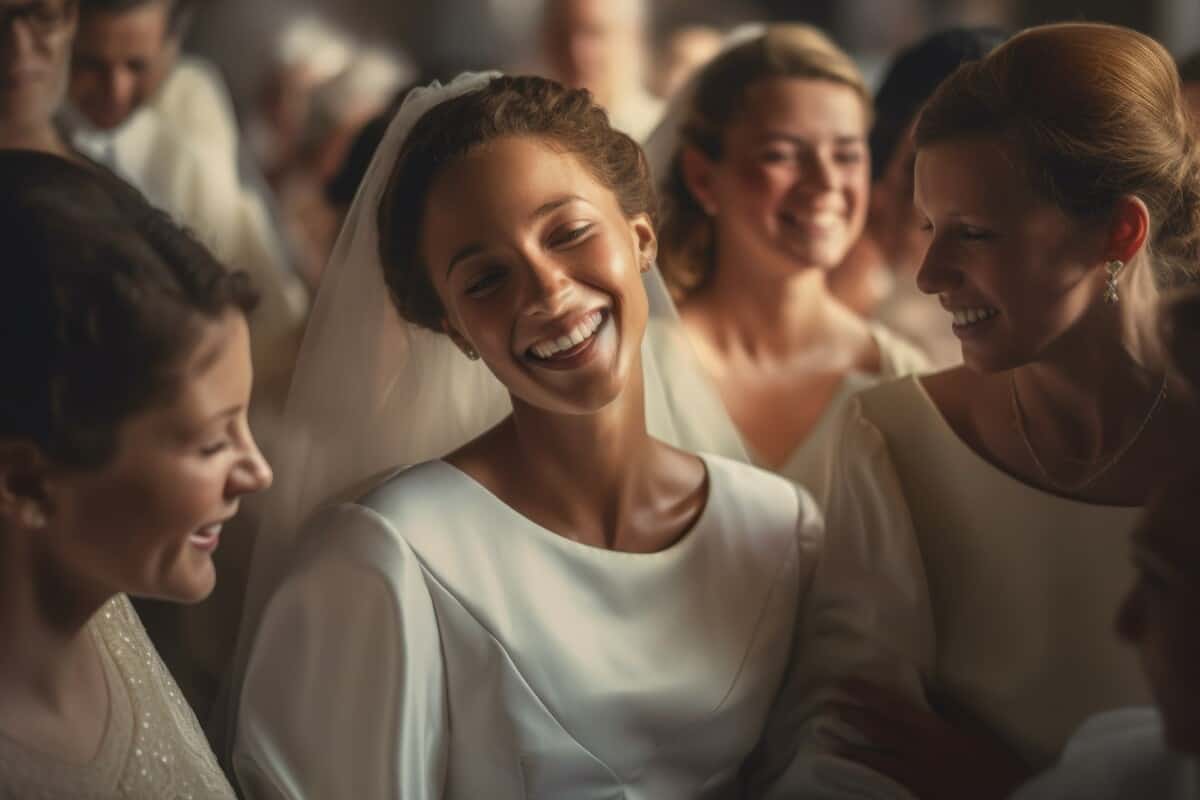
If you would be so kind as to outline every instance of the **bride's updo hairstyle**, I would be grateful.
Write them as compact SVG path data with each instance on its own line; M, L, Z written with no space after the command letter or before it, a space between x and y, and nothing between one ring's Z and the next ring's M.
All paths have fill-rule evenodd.
M121 422L170 398L178 383L179 369L202 333L203 321L219 319L227 310L250 311L256 298L244 273L228 273L204 247L113 174L40 153L14 150L0 153L0 248L5 262L3 290L0 294L0 361L6 374L0 397L0 438L32 442L46 456L66 468L86 470L101 467L115 454Z
M693 146L713 162L724 156L725 132L743 110L748 89L762 80L785 78L827 81L847 87L860 97L865 113L864 135L870 128L873 103L869 89L855 62L818 28L800 24L771 25L765 33L724 51L700 70L687 103L668 172L662 187L663 224L660 231L659 263L668 286L679 300L705 285L715 269L714 223L688 188L681 164L683 148Z
M939 87L922 112L915 131L916 148L970 136L1003 135L1034 190L1068 214L1083 221L1104 221L1120 196L1135 195L1145 203L1152 216L1148 247L1160 287L1196 278L1200 227L1200 158L1182 99L1178 72L1168 52L1152 38L1125 28L1103 24L1067 23L1032 28L1017 35L982 60L963 65Z
M612 191L627 218L645 213L655 221L656 203L649 167L642 150L632 138L612 128L606 115L586 90L574 90L542 77L499 77L493 79L482 88L436 105L417 121L401 148L379 207L380 254L385 279L398 312L406 321L441 333L444 311L422 259L421 235L427 196L433 183L446 167L486 143L506 137L534 137L558 152L573 154L600 184Z

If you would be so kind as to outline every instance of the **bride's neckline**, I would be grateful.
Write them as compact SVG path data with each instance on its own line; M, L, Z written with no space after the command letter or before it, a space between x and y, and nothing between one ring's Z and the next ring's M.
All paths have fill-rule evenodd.
M708 528L714 502L714 493L717 489L713 480L714 470L708 456L698 455L705 469L705 482L707 494L702 508L691 525L667 547L653 552L635 552L611 549L588 544L569 538L538 523L504 501L488 488L462 469L443 459L432 462L448 470L475 491L485 496L491 504L502 508L507 515L520 522L524 527L557 547L594 558L610 558L623 561L659 562L683 557L693 547L692 542L702 537L703 532Z

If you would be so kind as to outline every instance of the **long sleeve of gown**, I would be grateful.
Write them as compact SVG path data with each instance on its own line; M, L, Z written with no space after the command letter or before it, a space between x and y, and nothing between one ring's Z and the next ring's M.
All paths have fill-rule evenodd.
M832 732L845 740L863 738L838 719L830 706L836 682L854 676L898 690L918 704L925 705L920 675L932 663L933 627L924 569L906 502L881 432L863 417L857 399L850 401L839 431L823 549L799 619L789 670L758 752L754 779L748 783L748 796L756 798L911 798L910 794L895 782L856 763L833 754Z
M320 514L307 526L295 562L267 605L253 648L242 693L233 767L247 798L334 798L423 800L442 797L445 774L446 707L438 631L430 596L415 556L382 516L359 505L343 505Z

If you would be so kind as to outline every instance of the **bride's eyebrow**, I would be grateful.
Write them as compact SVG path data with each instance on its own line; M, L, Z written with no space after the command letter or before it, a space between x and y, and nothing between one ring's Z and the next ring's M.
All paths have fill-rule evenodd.
M530 219L535 220L546 215L571 202L576 201L586 201L584 197L574 194L568 194L549 201L540 206L531 214Z

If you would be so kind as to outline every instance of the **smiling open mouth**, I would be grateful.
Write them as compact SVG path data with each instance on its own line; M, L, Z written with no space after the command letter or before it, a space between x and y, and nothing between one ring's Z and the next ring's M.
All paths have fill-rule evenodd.
M204 527L190 535L189 542L195 547L203 551L210 551L214 550L219 542L220 534L224 523L217 523Z
M581 353L593 344L599 332L608 319L608 311L600 309L590 313L567 333L554 339L548 339L534 343L527 350L527 355L536 361L551 362L567 360Z
M952 312L953 320L954 327L969 327L980 323L992 318L999 313L997 309L989 307L979 307L981 308L960 309Z

